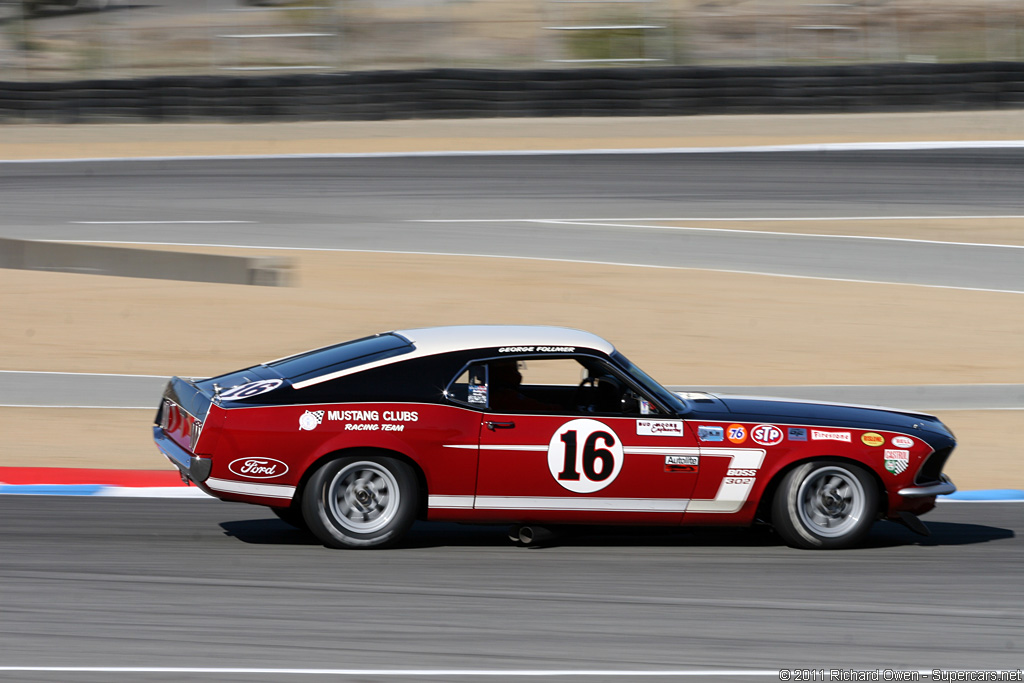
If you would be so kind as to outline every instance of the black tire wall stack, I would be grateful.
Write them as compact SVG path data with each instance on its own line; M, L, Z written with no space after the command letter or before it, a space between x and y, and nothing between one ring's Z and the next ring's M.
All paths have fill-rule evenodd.
M1024 105L1024 62L941 64L888 64L782 67L672 67L509 70L456 69L247 76L171 76L134 79L61 82L0 82L0 121L80 122L129 119L147 121L227 120L236 121L367 120L431 118L585 116L657 116L668 115L867 112L1020 108Z

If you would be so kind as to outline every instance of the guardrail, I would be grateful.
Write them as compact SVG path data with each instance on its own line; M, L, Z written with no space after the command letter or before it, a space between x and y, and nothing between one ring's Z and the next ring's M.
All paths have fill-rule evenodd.
M984 63L867 65L812 67L694 67L596 68L565 70L492 70L458 69L246 76L200 76L66 82L0 82L0 120L71 122L126 119L152 121L223 120L354 120L483 117L680 115L709 114L897 111L984 108L1018 108L1024 106L1024 62L992 62Z

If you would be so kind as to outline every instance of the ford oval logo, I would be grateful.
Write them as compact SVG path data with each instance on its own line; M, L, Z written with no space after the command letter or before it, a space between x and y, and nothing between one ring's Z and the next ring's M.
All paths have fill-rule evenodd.
M250 457L237 459L229 463L229 470L233 473L243 477L255 479L264 479L278 477L288 473L288 467L284 462L271 458L258 458Z

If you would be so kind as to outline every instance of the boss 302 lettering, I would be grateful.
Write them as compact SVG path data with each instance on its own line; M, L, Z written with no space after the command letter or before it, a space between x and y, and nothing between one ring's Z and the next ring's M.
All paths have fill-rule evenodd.
M469 326L395 331L325 347L207 379L172 378L165 390L152 431L158 448L188 480L217 498L267 506L288 523L311 530L325 545L346 549L396 545L416 519L520 525L772 525L789 545L806 548L840 548L860 543L877 519L901 521L917 531L925 529L916 516L933 509L936 497L956 490L942 470L956 443L950 431L933 416L877 408L669 391L642 372L608 342L587 332L553 327Z

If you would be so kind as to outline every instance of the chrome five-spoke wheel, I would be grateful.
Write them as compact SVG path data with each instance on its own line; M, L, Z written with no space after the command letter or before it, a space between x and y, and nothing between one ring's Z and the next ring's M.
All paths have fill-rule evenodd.
M415 475L409 465L398 459L379 455L345 457L330 461L321 466L310 479L303 500L303 514L312 532L326 545L333 547L357 548L380 547L394 544L402 537L414 520L418 503L418 488Z
M776 529L786 542L795 547L810 548L833 548L848 547L862 540L875 520L878 508L878 491L876 483L864 469L851 463L832 461L817 461L803 464L790 471L783 479L776 493L772 507L772 520Z

